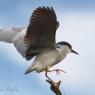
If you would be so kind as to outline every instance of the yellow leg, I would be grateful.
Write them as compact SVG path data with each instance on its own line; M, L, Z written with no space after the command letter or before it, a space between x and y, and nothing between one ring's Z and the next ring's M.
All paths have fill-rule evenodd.
M51 72L56 71L56 73L60 75L60 71L66 73L66 72L60 69L50 70L49 71L49 67L47 67L45 71L45 75L49 80L53 80L48 76L48 72Z
M45 75L48 79L52 81L52 80L48 75L47 73L49 72L49 67L47 67L45 71Z
M56 71L56 73L60 75L60 71L66 73L64 70L58 69L54 69L56 70L48 70L48 72L51 72Z

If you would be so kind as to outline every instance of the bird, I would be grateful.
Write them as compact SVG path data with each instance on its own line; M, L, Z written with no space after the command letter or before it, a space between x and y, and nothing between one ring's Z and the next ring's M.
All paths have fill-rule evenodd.
M32 59L34 58L32 65L29 66L25 72L25 74L32 73L30 72L35 71L39 73L43 71L45 71L45 76L49 79L50 79L47 73L50 72L49 68L59 63L63 60L64 60L67 55L67 54L72 53L79 54L74 50L73 49L69 42L64 41L58 42L56 44L56 32L59 26L59 22L57 21L57 17L55 12L53 8L54 7L50 7L46 6L47 7L42 6L35 9L32 14L29 21L29 25L26 27L15 27L1 28L0 31L0 41L6 42L9 43L13 43L17 50L27 61ZM57 69L55 70L50 70L52 71L56 71L58 72L63 70Z

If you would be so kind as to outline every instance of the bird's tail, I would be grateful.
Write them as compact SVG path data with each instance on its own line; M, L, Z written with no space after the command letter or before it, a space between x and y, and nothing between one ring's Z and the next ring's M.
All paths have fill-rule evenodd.
M35 65L33 66L34 65L30 66L26 71L25 74L32 73L30 72L35 71Z
M12 39L16 36L18 32L13 30L13 28L3 28L5 29L0 29L0 41L9 42L7 43L12 43Z

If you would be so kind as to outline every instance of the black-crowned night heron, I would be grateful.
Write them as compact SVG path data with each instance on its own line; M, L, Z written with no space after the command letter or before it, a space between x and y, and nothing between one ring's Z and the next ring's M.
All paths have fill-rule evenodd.
M32 65L29 67L25 73L27 74L33 71L39 72L46 71L46 73L45 73L47 78L50 78L47 76L47 72L49 72L48 68L49 69L52 66L58 63L64 59L67 55L67 54L71 52L77 54L79 54L73 50L71 45L67 42L58 42L56 45L55 37L56 31L59 25L54 9L51 7L52 8L46 7L39 7L35 10L34 10L30 19L30 22L27 28L21 27L14 27L2 29L0 29L0 41L4 41L6 42L13 43L18 51L22 56L28 60L32 59L34 56L35 58ZM62 71L58 69L57 69L54 71Z

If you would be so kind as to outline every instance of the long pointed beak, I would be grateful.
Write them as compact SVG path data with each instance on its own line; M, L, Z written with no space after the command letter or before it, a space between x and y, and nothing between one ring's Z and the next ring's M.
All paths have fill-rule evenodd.
M71 51L71 52L76 54L79 55L76 51L72 50Z

